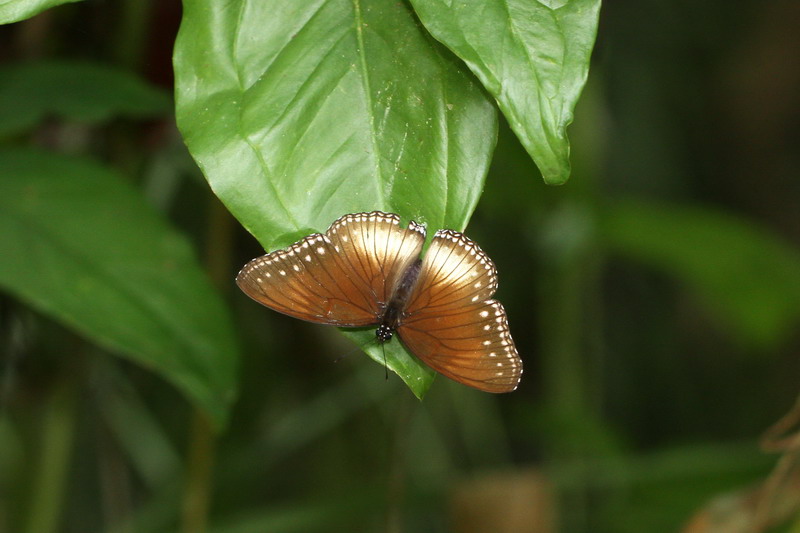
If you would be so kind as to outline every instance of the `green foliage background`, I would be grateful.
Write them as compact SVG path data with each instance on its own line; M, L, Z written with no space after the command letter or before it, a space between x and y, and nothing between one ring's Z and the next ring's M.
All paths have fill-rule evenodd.
M0 186L0 532L488 531L507 518L521 531L611 532L678 531L708 502L766 478L774 461L755 446L760 433L790 407L797 392L800 271L797 174L797 43L788 3L751 4L748 12L714 1L699 5L620 1L602 8L597 0L448 2L437 1L211 1L98 3L9 0L0 9ZM465 229L499 265L501 299L527 370L517 393L493 397L438 378L397 343L388 344L388 366L398 375L384 381L383 352L366 349L380 364L369 362L336 330L300 323L257 306L235 290L232 277L248 259L325 228L344 212L387 210L436 228ZM787 488L770 524L790 528L798 498ZM374 336L370 331L344 333L363 348ZM730 514L747 513L743 498Z

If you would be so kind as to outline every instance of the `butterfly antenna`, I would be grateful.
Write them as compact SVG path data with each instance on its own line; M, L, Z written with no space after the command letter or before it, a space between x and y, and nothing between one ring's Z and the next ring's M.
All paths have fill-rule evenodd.
M352 351L342 354L335 358L333 362L335 364L337 364L345 358L352 354L352 353L357 350L352 350Z
M385 344L381 342L381 346L382 348L384 361L385 375L385 379L388 380L388 366L386 358L385 348Z
M351 350L347 352L340 355L333 360L334 364L338 363L342 360L354 353L363 351L366 348L380 341L376 338L362 346L356 346ZM384 358L385 360L385 353Z

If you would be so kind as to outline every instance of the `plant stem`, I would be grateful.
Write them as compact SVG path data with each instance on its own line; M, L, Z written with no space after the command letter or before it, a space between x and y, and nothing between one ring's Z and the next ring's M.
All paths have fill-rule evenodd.
M119 18L121 23L117 29L113 45L113 50L119 63L133 71L139 71L144 53L146 39L149 35L149 25L155 23L151 16L152 4L151 0L124 0L120 3L122 12Z
M211 484L215 443L215 434L208 418L201 410L195 409L193 415L187 469L187 474L182 511L182 533L205 533L207 526L209 505L211 493Z
M587 316L591 310L587 305L596 289L597 278L590 240L586 238L591 227L589 215L579 203L567 202L551 215L549 243L539 289L543 389L546 403L545 412L547 454L552 462L570 457L579 462L587 461L597 453L602 440L598 441L598 429L603 427L597 413L597 406L593 404L591 391L597 387L591 380L598 377L590 371L589 336L597 332L589 326L593 317ZM563 517L564 531L580 531L586 529L588 522L588 494L584 486L562 497L562 505L571 511Z
M386 533L399 533L403 531L403 518L402 514L404 498L406 489L406 454L408 446L409 427L415 411L418 406L410 395L404 394L400 399L397 407L394 413L395 417L395 425L392 440L391 451L389 457L389 468L387 484L387 505L385 529Z
M586 311L587 293L591 291L592 267L583 238L570 235L570 230L559 230L549 239L560 244L551 246L546 255L550 259L545 263L538 296L541 303L541 332L543 387L548 403L548 409L558 421L583 420L594 412L587 395L586 357L585 351L587 332L585 326L587 322ZM585 224L582 220L584 214L573 203L560 208L561 212L554 215L551 223L554 227L579 228ZM582 229L571 229L579 235ZM573 454L565 450L568 456ZM558 448L565 444L559 443Z
M203 533L207 530L208 514L210 505L213 465L216 446L216 433L205 413L195 408L191 428L186 483L182 511L182 533ZM232 251L231 237L233 226L233 219L219 200L214 195L209 195L209 207L205 263L212 282L223 292L230 286L229 274Z
M46 408L42 421L41 447L33 483L26 533L53 533L57 531L62 508L71 449L72 451L75 424L77 396L76 387L72 384L66 382L56 386Z

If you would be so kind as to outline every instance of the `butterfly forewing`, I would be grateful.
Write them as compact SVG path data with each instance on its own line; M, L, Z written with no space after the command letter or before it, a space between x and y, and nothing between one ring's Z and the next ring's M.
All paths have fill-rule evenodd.
M405 345L418 357L435 370L459 382L488 392L507 392L515 389L521 377L522 363L510 335L505 311L500 303L490 299L497 287L496 271L491 261L478 246L462 234L449 230L440 230L436 234L424 258L419 277L405 308L397 331Z
M285 249L276 251L250 261L237 276L237 283L246 294L260 303L282 313L308 321L332 325L353 327L373 325L379 321L386 299L387 281L400 275L396 270L404 268L418 257L424 238L424 230L412 222L408 229L399 227L399 216L375 212L346 215L333 223L326 233L311 235Z
M425 240L425 229L412 221L406 229L399 225L399 215L377 212L348 215L334 222L326 233L334 245L341 272L346 272L364 298L376 302L379 312L383 311L383 306L390 298L393 290L406 268L419 256Z

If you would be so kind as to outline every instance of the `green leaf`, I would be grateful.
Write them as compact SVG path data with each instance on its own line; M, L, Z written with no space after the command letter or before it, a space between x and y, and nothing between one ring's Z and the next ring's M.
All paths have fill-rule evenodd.
M566 128L572 121L574 108L587 77L590 57L597 31L600 0L487 0L479 3L447 0L411 0L422 22L432 35L462 58L497 101L512 128L539 168L545 181L550 184L562 184L568 179L570 172L569 154L570 150Z
M50 115L84 122L100 122L119 115L135 117L146 117L166 115L170 112L170 99L166 93L147 84L127 71L103 65L79 62L40 62L0 67L0 137L32 128Z
M195 403L206 410L220 426L224 422L234 394L238 350L227 310L202 271L187 240L168 225L128 183L110 171L88 161L36 151L4 150L0 152L0 273L0 285L34 307L76 329L90 339L154 371L180 389Z
M269 250L288 245L307 232L323 231L342 214L379 209L427 224L429 228L464 228L479 198L496 138L497 122L495 109L466 68L446 49L428 37L404 3L384 0L359 1L345 0L290 2L278 0L215 2L187 0L175 52L177 119L187 145L216 193L239 221ZM420 398L431 384L432 372L408 354L396 340L385 345L388 364ZM348 333L383 365L383 353L371 330Z
M67 3L76 2L80 0L0 0L0 24L4 24L16 22L29 18L51 7Z
M755 223L707 208L692 206L672 206L632 200L613 204L604 215L600 227L603 236L612 250L647 264L677 278L700 293L704 299L730 326L730 333L746 344L757 346L773 346L794 334L800 315L800 253L773 233Z

